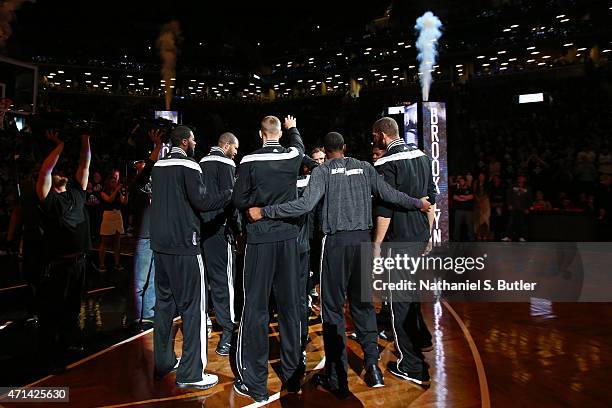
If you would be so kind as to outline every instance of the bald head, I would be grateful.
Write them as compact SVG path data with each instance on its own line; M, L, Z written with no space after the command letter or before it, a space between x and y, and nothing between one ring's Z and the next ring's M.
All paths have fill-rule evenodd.
M239 143L237 138L234 134L229 132L224 132L226 133L221 134L218 140L218 147L222 149L228 158L234 159L237 154L239 146Z
M221 134L218 140L218 147L223 147L227 144L238 144L238 140L236 136L232 133L230 132L226 132L222 134Z
M264 136L268 139L279 139L282 133L281 126L281 122L278 117L272 116L266 116L261 122L261 130L262 136Z

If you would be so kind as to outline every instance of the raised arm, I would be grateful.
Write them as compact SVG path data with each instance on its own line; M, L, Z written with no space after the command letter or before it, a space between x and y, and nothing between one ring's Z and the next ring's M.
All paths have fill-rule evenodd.
M299 131L297 130L295 117L288 115L284 121L284 126L288 134L289 142L289 147L293 147L297 148L301 155L304 155L305 151L305 147Z
M57 132L53 130L46 130L45 133L47 138L57 144L51 153L47 157L43 163L40 170L36 186L36 191L38 198L41 202L45 200L52 186L52 173L63 150L65 144L60 140L59 140Z
M79 184L83 190L86 190L89 176L89 168L91 159L90 136L87 134L83 134L81 140L81 149L79 161L79 166L77 170L76 177Z

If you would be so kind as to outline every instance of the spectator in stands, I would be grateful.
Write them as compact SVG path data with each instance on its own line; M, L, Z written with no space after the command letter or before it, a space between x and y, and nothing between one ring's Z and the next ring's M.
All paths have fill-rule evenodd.
M532 211L542 211L551 210L552 206L550 202L546 200L544 194L541 190L537 190L535 194L536 198L532 205L530 209Z
M461 175L457 177L457 185L453 195L454 207L455 208L454 217L453 240L456 242L460 242L462 237L461 232L462 227L465 227L467 232L467 241L474 241L474 235L473 211L474 201L474 195L470 186L466 181L465 177Z
M485 173L481 172L478 176L477 180L474 181L472 190L474 195L474 229L477 241L485 241L489 239L490 227L490 218L491 212L489 191Z
M100 229L101 240L99 250L99 264L98 268L101 273L106 271L105 263L106 249L112 242L114 254L114 267L116 271L120 271L124 269L120 262L120 236L124 234L123 219L121 212L121 206L127 204L127 197L123 190L123 185L118 182L118 171L114 171L113 174L106 179L103 191L101 193L101 202L103 211L102 221Z
M528 227L527 222L527 217L532 202L531 193L526 184L526 177L523 175L519 175L516 180L516 184L508 190L507 197L509 216L509 220L507 234L502 240L505 241L517 240L520 242L525 242L527 237L527 231Z
M502 181L500 175L494 175L491 180L491 184L489 188L489 197L491 212L490 223L494 241L499 241L505 232L506 222L506 188L502 185Z

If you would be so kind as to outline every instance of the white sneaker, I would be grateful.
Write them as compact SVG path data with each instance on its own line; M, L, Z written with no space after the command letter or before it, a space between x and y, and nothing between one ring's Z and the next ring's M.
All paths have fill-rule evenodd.
M521 237L517 240L520 242L526 242L526 239L522 237Z
M203 373L203 377L201 381L188 383L176 382L177 387L182 388L195 388L204 390L214 387L218 382L218 376L213 374Z
M503 242L511 242L511 238L507 237L505 237L500 240Z

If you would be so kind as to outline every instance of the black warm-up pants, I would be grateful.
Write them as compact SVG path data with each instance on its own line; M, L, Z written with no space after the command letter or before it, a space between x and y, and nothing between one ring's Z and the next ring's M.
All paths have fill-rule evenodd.
M219 233L203 239L202 245L206 274L211 293L212 304L214 309L217 322L222 328L225 335L228 336L233 332L235 318L234 307L234 287L233 264L233 253L231 244L227 242L223 233Z
M310 251L299 253L300 263L299 286L301 325L301 350L305 351L309 328L308 326L309 316L310 312L308 302L309 289L308 284L310 273Z
M299 374L298 368L301 356L300 339L301 312L299 288L299 256L296 238L287 240L267 243L247 244L245 251L244 275L243 279L244 307L238 337L236 361L240 378L249 389L258 394L267 394L269 339L268 335L269 315L268 305L271 291L273 289L278 312L280 338L281 378L283 382L294 381Z
M425 366L424 357L422 353L421 348L432 344L432 337L422 315L421 308L421 304L416 296L412 299L406 299L403 297L394 297L393 291L389 291L389 301L396 348L399 354L397 362L397 366L400 371L409 374L421 373ZM412 257L420 257L426 247L427 243L420 244L416 243L403 249L395 248L389 253L390 257L394 257L397 254L407 254ZM405 276L397 276L401 275L402 271L393 271L397 275L393 281L396 282L400 279L414 280L413 276L407 271Z
M177 313L182 319L183 347L181 360L176 375L176 381L185 383L201 381L203 377L202 373L207 364L206 289L205 272L201 255L172 255L155 252L155 288L156 296L154 334L154 344L155 370L158 375L164 375L172 370L176 362L173 344L173 319Z
M361 247L362 243L371 243L370 231L345 231L323 237L322 243L321 270L320 280L321 314L323 325L324 345L326 361L325 366L325 371L333 387L346 387L348 364L346 348L345 319L343 307L347 296L350 304L350 311L356 331L358 340L364 352L365 365L377 364L379 355L377 343L377 327L375 310L371 298L371 272L362 275L362 258ZM367 245L366 250L370 250L371 246Z

